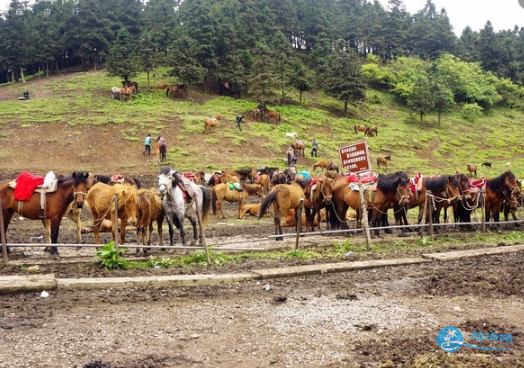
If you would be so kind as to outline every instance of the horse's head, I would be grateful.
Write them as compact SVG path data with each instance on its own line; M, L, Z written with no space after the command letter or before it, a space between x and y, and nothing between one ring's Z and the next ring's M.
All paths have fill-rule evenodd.
M459 179L455 176L448 176L448 180L446 184L446 188L445 191L448 197L448 200L453 201L461 197L461 193Z
M512 194L515 194L522 191L520 186L516 177L511 171L508 171L504 173L504 185L510 190Z
M127 216L127 223L133 226L136 226L137 222L137 217L139 204L137 190L133 187L127 184L123 185L124 189L121 191L119 201L123 205L123 210Z
M73 172L72 176L73 180L73 194L75 203L78 208L82 208L84 203L85 197L87 194L89 173L79 172Z
M323 203L326 205L330 205L332 201L332 184L330 179L326 177L322 178L318 180L322 182L321 183L320 191L323 197Z
M406 177L402 175L399 175L396 180L398 180L397 190L397 194L399 205L403 205L408 204L412 196L412 192L409 185L408 181Z
M464 199L470 199L471 197L469 186L469 183L467 177L463 174L460 174L456 175L459 185L459 189L461 194Z
M173 185L173 176L174 172L168 167L162 167L159 174L158 191L161 196L163 196L169 193L170 192Z

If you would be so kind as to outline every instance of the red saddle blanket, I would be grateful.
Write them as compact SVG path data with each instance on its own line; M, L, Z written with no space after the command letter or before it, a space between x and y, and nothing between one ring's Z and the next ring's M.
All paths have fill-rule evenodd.
M369 173L365 173L360 175L362 184L369 183L373 182L378 180L378 176L375 173L371 172ZM351 173L347 176L347 182L352 183L356 183L358 182L358 178L357 174Z
M480 178L482 179L471 180L473 179L468 179L468 185L470 189L473 188L481 189L485 184L486 183L486 179L484 178Z
M190 172L185 172L181 174L185 175L183 176L190 180L194 182L196 181L196 178L194 174Z
M23 172L17 177L16 182L17 184L14 192L14 196L16 200L21 201L29 201L33 194L35 189L43 184L45 177L32 174L28 172Z

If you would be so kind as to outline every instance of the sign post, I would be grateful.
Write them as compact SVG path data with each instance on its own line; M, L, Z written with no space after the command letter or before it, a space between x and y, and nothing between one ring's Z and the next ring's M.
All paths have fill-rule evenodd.
M371 165L368 147L366 141L365 141L345 146L339 148L340 159L343 167L349 171L357 174L361 206L360 207L360 216L366 239L367 249L371 250L371 238L367 213L367 205L364 194L364 191L360 176L361 172L371 171Z

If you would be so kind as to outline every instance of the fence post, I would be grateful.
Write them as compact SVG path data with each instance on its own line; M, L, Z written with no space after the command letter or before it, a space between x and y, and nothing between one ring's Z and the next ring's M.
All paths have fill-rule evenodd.
M7 248L6 241L5 231L3 213L1 197L0 195L0 238L2 245L3 259L5 264L9 263L8 262Z
M433 196L431 193L431 191L427 191L427 199L426 197L427 203L427 208L426 208L428 216L429 226L429 231L431 240L434 240L434 236L433 219L432 214L433 216ZM429 196L429 200L427 200L428 198Z
M485 212L485 193L483 189L481 188L479 193L480 193L482 205L481 208L481 214L482 232L485 233L486 233L486 226L485 217L486 219Z
M297 215L296 232L296 239L295 250L299 250L299 243L300 235L302 227L302 214L304 202L304 198L301 198L299 204L297 211Z
M367 203L365 199L363 186L362 185L360 174L357 174L359 191L360 197L361 207L360 205L361 219L362 225L364 229L366 240L367 249L371 251L371 238L369 226L368 221L368 216Z
M114 241L116 250L118 250L119 240L118 242L119 235L118 216L118 195L116 192L114 195L114 199L113 199L115 207L115 214L114 223L112 224L114 231L115 237Z

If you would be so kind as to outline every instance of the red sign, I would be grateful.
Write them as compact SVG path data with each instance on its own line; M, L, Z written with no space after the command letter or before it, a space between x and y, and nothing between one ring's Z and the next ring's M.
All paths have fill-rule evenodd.
M371 171L371 165L367 143L368 142L364 141L359 143L349 145L339 148L340 159L343 167L353 173L358 173L367 171Z

